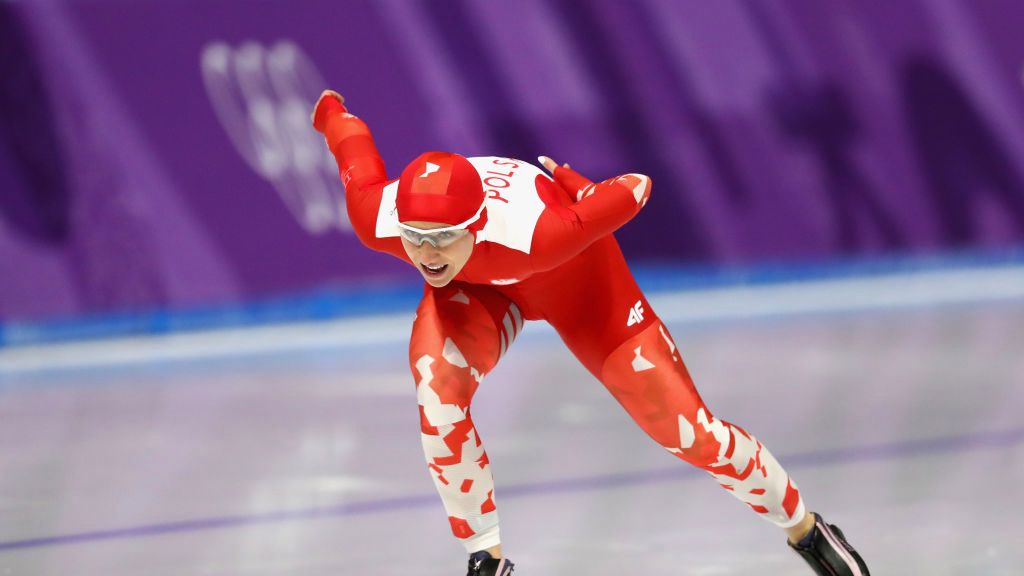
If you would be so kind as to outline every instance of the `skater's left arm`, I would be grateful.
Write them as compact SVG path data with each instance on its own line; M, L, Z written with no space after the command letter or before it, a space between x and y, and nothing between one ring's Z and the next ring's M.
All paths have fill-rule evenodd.
M541 157L541 161L552 174L555 182L574 201L564 205L549 205L542 214L535 232L531 249L532 262L536 271L544 271L556 267L575 256L599 239L612 233L634 217L646 203L651 191L651 179L643 174L628 174L615 177L596 184L566 165L559 166L547 157Z

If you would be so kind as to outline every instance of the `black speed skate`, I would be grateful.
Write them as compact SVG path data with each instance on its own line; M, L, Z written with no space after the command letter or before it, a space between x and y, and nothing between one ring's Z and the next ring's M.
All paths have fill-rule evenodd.
M810 533L797 544L788 543L812 568L820 576L870 576L866 565L861 557L857 552L846 540L841 530L834 525L826 524L821 516L815 513L815 524Z
M480 551L471 555L469 560L467 576L507 576L512 574L514 568L514 564L506 558L494 559L487 551Z

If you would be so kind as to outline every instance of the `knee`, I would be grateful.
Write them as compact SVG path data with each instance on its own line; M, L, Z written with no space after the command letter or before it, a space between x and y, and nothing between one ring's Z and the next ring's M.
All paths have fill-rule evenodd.
M700 408L692 421L681 415L678 418L679 429L678 446L666 445L669 451L691 464L703 469L707 469L718 465L733 447L733 434L729 424L710 415L705 408Z
M705 470L714 467L718 463L721 444L712 438L694 442L690 447L678 449L668 449L681 459L692 465Z
M463 362L453 361L445 356L437 357L428 354L424 354L414 359L412 368L417 388L417 397L420 413L422 431L426 434L437 434L437 427L455 424L468 418L469 405L481 378L480 373L469 367Z

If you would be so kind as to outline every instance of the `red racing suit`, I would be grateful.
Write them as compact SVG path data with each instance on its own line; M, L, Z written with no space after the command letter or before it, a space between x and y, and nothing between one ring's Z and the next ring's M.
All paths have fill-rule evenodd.
M709 472L721 485L763 517L784 528L797 524L804 516L804 505L795 484L763 445L742 428L714 417L703 403L666 327L656 316L632 276L612 233L636 215L649 199L652 181L642 174L629 174L594 183L569 168L557 167L551 179L533 164L502 157L468 158L479 173L486 195L487 223L477 235L471 258L453 281L443 288L425 287L410 340L410 363L417 386L423 445L428 467L446 508L453 532L471 553L499 544L498 519L488 458L471 419L470 402L482 378L493 368L523 328L524 319L548 321L582 364L601 381L644 431L671 453ZM348 215L358 237L366 246L410 262L399 237L395 204L398 179L389 180L368 127L334 98L323 98L313 120L337 160L345 190Z

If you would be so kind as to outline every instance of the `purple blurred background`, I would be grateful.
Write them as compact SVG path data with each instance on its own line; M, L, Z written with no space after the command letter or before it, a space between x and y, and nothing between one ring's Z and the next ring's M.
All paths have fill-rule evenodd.
M739 2L525 0L516 2L283 0L35 0L0 4L0 323L29 323L87 315L228 305L321 290L416 281L397 260L361 248L344 218L342 186L321 138L309 126L309 108L322 88L336 88L372 129L392 175L421 151L432 149L533 159L544 153L597 179L625 172L645 172L656 182L651 205L618 235L630 259L640 262L751 265L768 262L815 262L858 255L929 254L1018 247L1024 239L1024 41L1020 34L1024 5L1017 0L906 0Z

